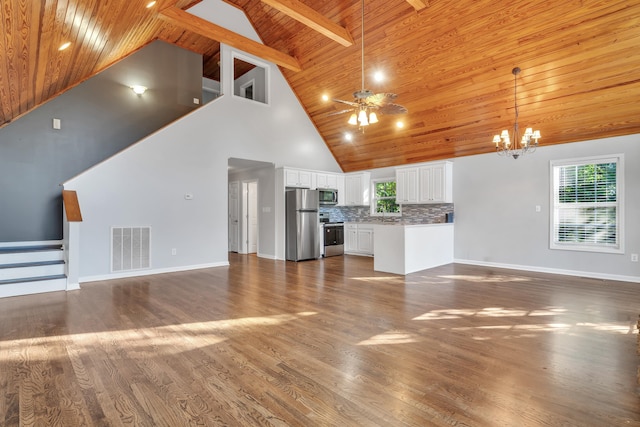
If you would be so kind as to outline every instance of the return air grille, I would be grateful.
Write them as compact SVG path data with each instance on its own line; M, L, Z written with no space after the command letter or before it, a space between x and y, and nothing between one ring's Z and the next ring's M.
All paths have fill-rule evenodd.
M150 249L151 227L111 227L111 271L115 272L135 270L150 268Z

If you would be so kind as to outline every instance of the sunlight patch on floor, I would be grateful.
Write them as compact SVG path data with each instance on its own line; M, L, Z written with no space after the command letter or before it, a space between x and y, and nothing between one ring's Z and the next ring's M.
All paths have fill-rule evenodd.
M546 307L541 309L537 309L532 311L520 309L513 309L501 307L488 307L481 309L450 309L434 310L413 318L413 320L436 320L457 319L465 317L513 317L536 316L553 316L567 311L564 307Z
M396 330L391 330L374 336L366 340L360 342L356 345L391 345L404 344L416 342L419 340L419 336L415 334L406 331Z
M316 312L299 312L301 313L230 319L124 330L85 333L4 341L0 342L0 362L14 362L26 359L33 360L49 360L62 341L69 345L69 340L78 351L94 352L98 347L110 352L118 348L130 351L131 358L152 357L177 354L220 343L228 339L229 331L257 327L274 326L298 320L304 317L316 315Z
M625 324L621 322L622 323L577 323L576 326L588 327L598 331L615 332L621 334L637 334L638 330L634 326L633 321L630 325L629 323Z

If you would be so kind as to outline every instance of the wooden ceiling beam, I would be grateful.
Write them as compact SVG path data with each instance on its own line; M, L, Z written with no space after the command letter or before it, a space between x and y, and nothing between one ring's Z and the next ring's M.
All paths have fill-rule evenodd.
M293 71L298 72L302 69L297 59L270 47L266 46L248 38L226 29L180 9L173 7L169 7L160 11L159 17L175 25L205 37L228 45L276 64Z
M264 3L286 15L300 22L310 28L335 41L346 47L353 45L354 41L349 32L343 27L335 23L304 4L297 0L260 0Z
M428 5L428 0L408 0L406 1L410 4L418 11L422 9L427 7L429 4Z

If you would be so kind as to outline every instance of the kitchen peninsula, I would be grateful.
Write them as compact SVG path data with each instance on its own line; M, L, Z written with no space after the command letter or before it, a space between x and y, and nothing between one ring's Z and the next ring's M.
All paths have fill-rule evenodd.
M439 223L435 224L419 224L409 225L399 224L385 225L375 224L374 229L374 270L403 275L453 262L454 228L453 223Z

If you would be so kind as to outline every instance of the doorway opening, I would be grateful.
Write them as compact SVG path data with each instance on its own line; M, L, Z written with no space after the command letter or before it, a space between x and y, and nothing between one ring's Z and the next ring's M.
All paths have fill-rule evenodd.
M269 236L272 232L273 214L274 193L275 165L271 163L233 158L229 158L228 163L228 251L243 254L255 254L269 257L274 250Z

